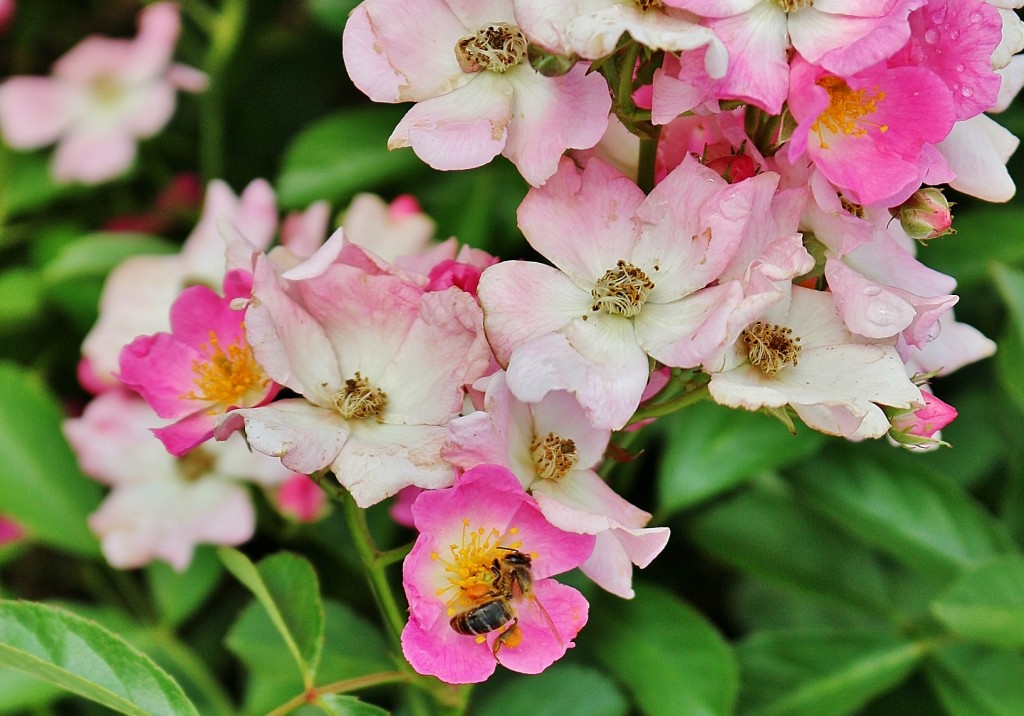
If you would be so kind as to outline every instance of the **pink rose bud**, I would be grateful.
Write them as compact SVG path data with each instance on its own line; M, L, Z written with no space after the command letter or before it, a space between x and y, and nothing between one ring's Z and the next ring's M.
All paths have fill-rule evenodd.
M706 166L719 174L731 185L757 175L757 167L752 157L744 154L735 155L731 154L718 157L706 162Z
M890 437L898 443L910 447L932 447L943 444L941 440L933 437L938 431L953 421L958 415L957 410L925 390L921 390L925 406L914 410L900 411L891 417L892 428L889 433Z
M904 230L913 238L919 240L928 240L956 232L951 227L952 221L951 204L945 197L941 189L934 187L923 187L912 195L906 202L889 210L893 216L899 220Z

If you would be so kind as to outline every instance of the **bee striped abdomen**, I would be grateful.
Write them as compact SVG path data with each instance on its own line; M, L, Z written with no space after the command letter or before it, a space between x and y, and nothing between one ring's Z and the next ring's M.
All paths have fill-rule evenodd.
M450 621L451 626L456 632L466 635L477 635L489 633L502 627L516 617L507 599L497 598L492 600L455 615Z

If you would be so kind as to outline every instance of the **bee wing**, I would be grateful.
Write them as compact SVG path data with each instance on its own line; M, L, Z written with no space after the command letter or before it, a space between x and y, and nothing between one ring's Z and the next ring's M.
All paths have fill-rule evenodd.
M535 609L539 614L555 638L557 643L560 648L564 647L564 643L552 618L536 595L531 591L524 595L528 601L531 609Z

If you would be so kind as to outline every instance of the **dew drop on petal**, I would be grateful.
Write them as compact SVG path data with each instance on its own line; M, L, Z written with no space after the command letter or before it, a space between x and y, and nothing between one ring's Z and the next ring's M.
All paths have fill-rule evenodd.
M876 285L865 286L862 290L862 294L866 296L875 296L881 293L881 288Z
M866 318L876 325L884 327L893 325L899 323L902 318L901 313L892 306L885 303L877 303L870 306L866 313Z
M959 63L955 66L955 70L958 72L963 72L965 69L965 65L961 63Z
M963 97L968 98L973 97L973 91L970 87L966 87L961 88L960 92Z
M979 23L982 19L982 14L975 12L969 16L969 21L973 23Z
M924 39L926 43L930 44L934 44L938 41L939 37L939 32L934 28L930 28L924 32Z

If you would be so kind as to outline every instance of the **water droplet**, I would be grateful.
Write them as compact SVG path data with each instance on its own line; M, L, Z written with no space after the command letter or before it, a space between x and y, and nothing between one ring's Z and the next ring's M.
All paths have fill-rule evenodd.
M966 98L969 98L973 96L973 90L969 87L964 86L960 91L961 95Z
M930 28L925 31L924 35L924 39L927 44L934 44L938 41L939 37L939 32L934 28Z
M961 63L959 63L955 66L955 70L958 72L963 72L965 69L965 65Z
M953 91L959 90L961 86L960 83L953 83L952 88L955 90Z
M954 29L950 31L949 35L952 40L954 40L958 39L960 35L960 31L956 29Z
M979 23L982 19L982 14L975 12L969 16L969 21L973 23Z
M940 24L945 18L946 9L942 7L935 12L931 15L931 19L934 24Z
M906 320L901 311L896 307L886 303L874 303L866 310L866 318L871 322L880 327L888 327L902 323Z
M862 290L862 294L866 296L875 296L881 293L881 288L876 285L867 285Z

